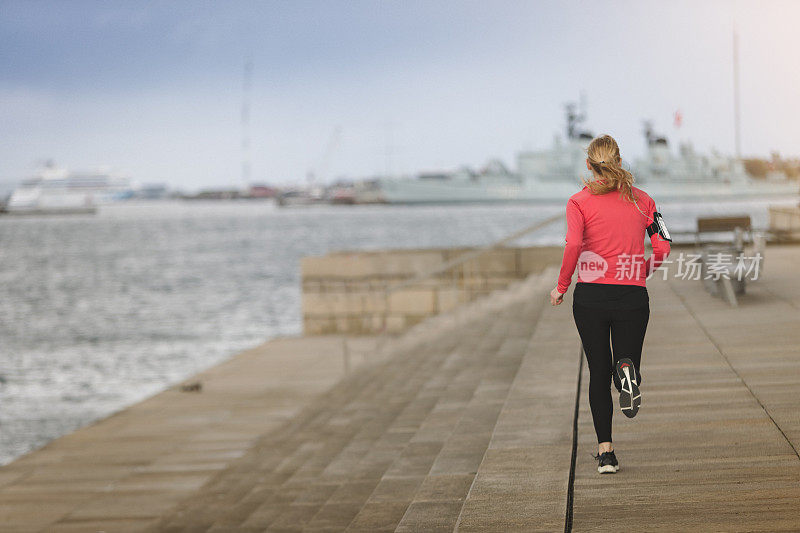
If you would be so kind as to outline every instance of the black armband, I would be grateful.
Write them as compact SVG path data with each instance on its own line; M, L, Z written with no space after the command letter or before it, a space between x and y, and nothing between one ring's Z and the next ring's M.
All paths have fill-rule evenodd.
M648 236L652 237L657 232L661 237L667 241L671 242L672 240L668 230L664 222L662 215L656 211L653 215L653 222L647 228Z

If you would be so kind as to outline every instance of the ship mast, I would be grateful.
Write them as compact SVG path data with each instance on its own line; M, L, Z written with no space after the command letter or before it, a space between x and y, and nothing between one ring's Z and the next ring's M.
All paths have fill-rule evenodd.
M567 139L573 139L578 138L579 134L578 126L585 120L585 112L581 111L582 112L577 111L575 102L569 102L564 105L566 112L567 121L566 128Z

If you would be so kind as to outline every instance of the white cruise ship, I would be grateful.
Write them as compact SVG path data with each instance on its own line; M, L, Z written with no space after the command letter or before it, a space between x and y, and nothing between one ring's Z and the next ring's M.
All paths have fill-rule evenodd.
M130 197L133 193L130 178L101 171L93 172L69 172L65 169L48 164L34 176L25 180L14 190L4 208L7 214L49 214L90 213L95 211L97 206Z
M574 103L565 107L567 112L566 140L556 137L550 150L518 152L516 171L511 171L499 161L491 161L482 169L476 172L466 167L450 173L424 174L414 178L378 179L374 186L382 201L389 203L437 203L546 202L563 201L582 188L582 178L591 178L585 165L586 149L594 135L580 128L585 115L577 113ZM714 153L707 155L697 154L690 144L681 145L677 153L671 151L665 138L654 134L650 125L645 125L646 155L629 166L637 184L658 201L705 201L713 199L768 198L800 195L800 185L782 174L764 179L753 179L745 171L741 161Z

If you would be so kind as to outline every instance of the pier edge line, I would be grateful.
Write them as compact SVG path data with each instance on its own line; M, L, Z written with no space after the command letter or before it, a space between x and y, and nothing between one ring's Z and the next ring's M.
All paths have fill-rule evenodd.
M579 350L579 364L573 423L571 458L568 481L564 532L571 533L572 529L573 521L574 486L576 463L578 439L578 422L582 381L583 359L583 344Z

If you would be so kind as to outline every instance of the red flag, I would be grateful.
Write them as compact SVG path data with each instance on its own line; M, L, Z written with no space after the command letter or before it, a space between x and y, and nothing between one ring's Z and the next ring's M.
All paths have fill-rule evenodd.
M680 110L676 110L674 114L674 125L676 128L680 128L682 124L683 117L681 112Z

